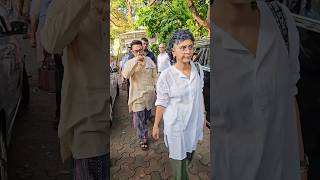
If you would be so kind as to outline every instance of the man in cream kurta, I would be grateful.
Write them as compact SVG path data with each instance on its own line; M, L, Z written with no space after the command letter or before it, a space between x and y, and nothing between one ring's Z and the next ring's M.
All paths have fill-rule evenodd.
M135 40L131 43L132 51L135 57L129 60L125 65L123 72L123 77L130 80L129 98L128 103L129 108L129 112L133 112L135 122L137 129L137 133L140 139L141 143L141 147L144 151L147 147L147 140L148 132L147 121L150 115L152 107L154 106L155 96L155 87L157 76L157 72L155 63L148 57L144 55L142 47L142 41Z
M41 36L43 45L46 50L51 53L60 53L63 49L63 62L65 70L62 87L61 117L58 132L60 138L61 154L63 160L72 155L74 159L80 159L91 158L105 155L109 153L109 111L108 101L109 93L109 84L106 76L107 72L106 44L103 29L106 29L101 17L105 15L99 14L98 7L104 7L103 1L95 0L53 0L48 10L46 22L43 28Z

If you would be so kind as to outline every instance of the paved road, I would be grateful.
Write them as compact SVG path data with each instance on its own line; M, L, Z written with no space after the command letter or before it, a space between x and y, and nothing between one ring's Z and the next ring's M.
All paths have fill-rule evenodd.
M138 140L135 129L133 129L131 115L129 115L126 100L126 92L120 90L120 95L115 104L113 127L111 133L111 161L112 165L111 170L112 179L130 179L134 180L139 179L150 179L154 180L167 179L173 179L170 169L170 167L167 150L162 139L156 142L151 142L150 147L148 151L143 151L140 149ZM209 179L210 165L210 158L209 132L206 128L204 141L199 146L189 170L189 175L191 180L197 180L199 179L204 180ZM149 132L151 132L152 123L149 123Z
M29 109L24 110L19 114L14 126L11 142L8 153L9 167L9 180L70 180L71 178L70 172L71 163L67 162L63 165L60 159L57 131L54 129L53 120L54 122L55 99L55 94L49 94L37 88L37 70L38 64L35 59L35 49L29 48L28 41L22 41L22 49L26 56L26 65L28 74L32 76L29 80L31 89L30 94L31 96Z

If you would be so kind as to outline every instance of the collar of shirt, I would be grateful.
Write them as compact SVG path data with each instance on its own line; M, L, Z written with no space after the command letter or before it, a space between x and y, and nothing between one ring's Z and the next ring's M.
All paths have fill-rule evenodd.
M256 56L262 58L266 53L267 55L268 51L272 46L276 38L280 34L280 30L276 28L278 28L275 20L274 19L271 11L264 2L257 1L257 4L260 11L260 23L258 36L257 49ZM221 39L221 44L222 48L229 50L236 50L240 51L247 52L249 53L248 49L243 46L239 41L234 38L228 33L223 30L218 26L214 23L212 25L216 35L219 36L220 41Z
M175 67L175 66L174 64L171 68L173 69L173 73L179 76L179 78L181 78L188 79L186 75L185 75L179 70ZM195 76L196 74L194 64L191 62L190 61L191 65L191 70L190 81L191 81L197 76Z
M215 29L217 35L220 35L221 42L221 46L225 49L236 50L247 51L247 49L240 44L239 41L235 40L233 37L223 30L218 26L215 24L213 24L213 29Z

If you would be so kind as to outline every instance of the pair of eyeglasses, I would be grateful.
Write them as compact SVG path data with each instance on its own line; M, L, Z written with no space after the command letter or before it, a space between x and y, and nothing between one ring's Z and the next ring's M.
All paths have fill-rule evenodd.
M140 50L131 50L135 53L143 53L143 49L138 49Z
M194 47L193 44L190 45L181 46L177 47L177 48L182 51L186 51L188 48L188 50L192 50L192 52Z

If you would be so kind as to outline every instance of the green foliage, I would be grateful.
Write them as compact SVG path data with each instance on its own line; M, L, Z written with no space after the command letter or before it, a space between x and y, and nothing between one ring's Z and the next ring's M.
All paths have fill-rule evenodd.
M156 57L159 53L158 46L160 45L156 44L152 44L149 46L150 51L152 51Z
M133 18L136 14L136 10L142 6L143 2L143 0L128 0L130 1L124 0L111 0L110 3L110 37L111 41L112 41L117 38L119 34L130 31L137 30L137 28L134 23L134 19L129 19L128 17L128 13L129 7L131 10L131 14Z
M136 23L138 26L142 26L146 27L146 32L148 37L152 38L156 37L158 42L163 42L167 43L170 37L174 31L181 29L186 29L190 31L194 34L195 38L198 39L208 36L208 31L204 28L199 26L193 18L191 13L187 5L186 0L163 0L152 6L144 6L137 10L138 19ZM208 7L205 0L193 0L193 2L198 11L200 16L204 19L206 19Z

